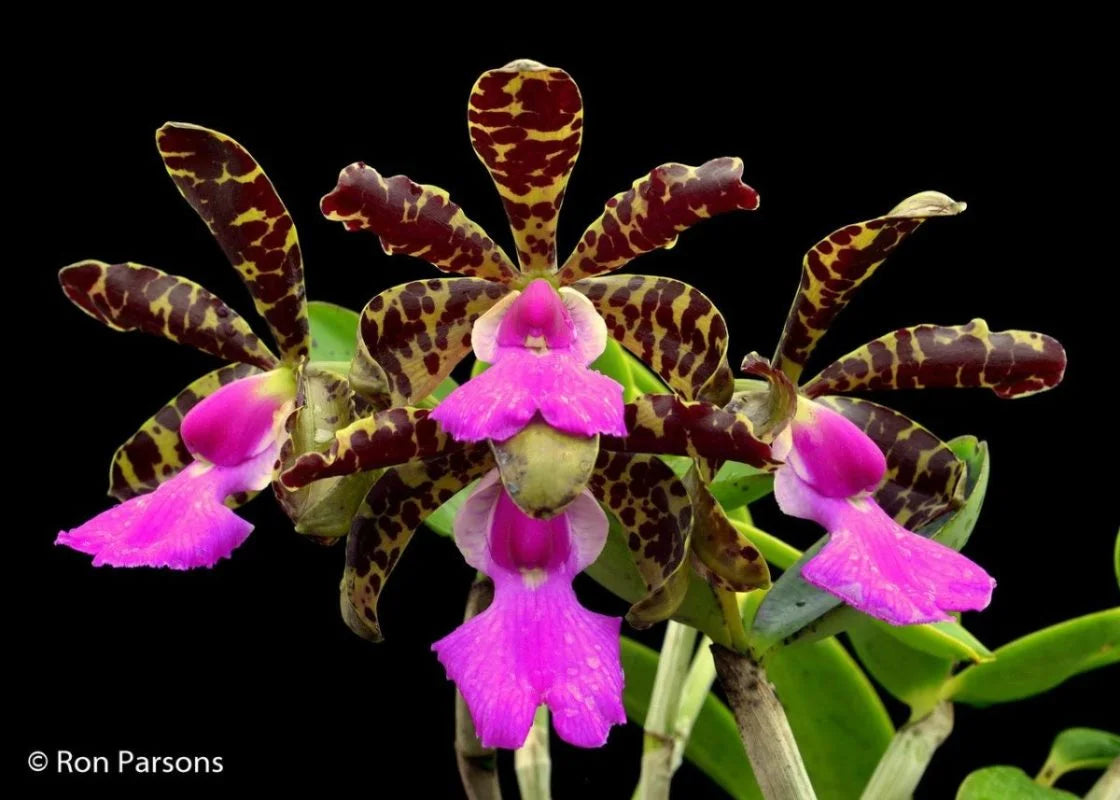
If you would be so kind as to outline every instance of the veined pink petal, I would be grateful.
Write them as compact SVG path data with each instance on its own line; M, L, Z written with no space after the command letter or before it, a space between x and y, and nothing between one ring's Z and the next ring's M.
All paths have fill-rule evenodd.
M580 364L577 358L565 351L547 351L539 354L528 349L499 348L500 356L490 368L453 391L429 414L453 437L462 441L505 440L517 433L539 412L545 421L554 428L575 435L590 436L600 433L621 436L626 435L622 386L612 379Z
M574 745L589 747L604 744L611 726L626 721L621 699L623 680L619 651L620 619L594 613L581 607L571 586L572 578L600 553L608 531L605 515L586 490L564 513L550 520L536 520L522 513L504 491L495 472L485 478L455 517L455 538L469 563L489 574L495 582L495 599L489 608L434 644L433 649L465 698L484 746L515 748L524 743L536 708L543 702L550 707L558 735Z
M268 373L249 376L226 385L194 406L183 419L180 432L187 449L195 456L217 465L226 466L238 465L261 452L275 438L279 415L287 416L296 392L294 377L290 369L284 367Z
M803 566L801 576L812 585L837 596L860 611L895 625L904 625L950 620L947 611L979 610L988 606L995 582L979 565L948 547L911 532L894 522L869 496L859 495L848 498L826 497L789 468L781 468L775 478L775 496L784 514L815 520L829 531L830 537L823 549Z
M253 526L223 504L227 497L238 492L263 489L270 482L280 443L276 441L247 462L230 467L194 462L150 493L138 496L111 508L71 531L60 533L55 542L94 556L93 565L169 567L176 570L212 566L220 559L226 557L246 539Z
M571 348L575 337L573 321L564 303L555 289L546 280L538 279L531 282L509 306L499 326L497 343L499 347L567 350Z
M795 415L789 426L777 437L772 448L774 456L785 461L799 476L821 494L830 497L848 497L863 491L874 489L885 474L886 464L884 455L870 438L839 413L799 396Z

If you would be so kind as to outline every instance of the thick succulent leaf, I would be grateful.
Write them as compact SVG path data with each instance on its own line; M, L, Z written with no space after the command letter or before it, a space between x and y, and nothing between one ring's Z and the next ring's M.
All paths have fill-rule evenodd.
M157 146L172 179L184 197L207 225L250 291L258 312L267 322L283 358L291 363L309 354L310 339L301 252L294 222L264 171L241 145L221 132L183 123L167 123L156 132Z
M752 423L745 415L731 413L707 402L690 402L670 394L646 394L627 404L625 420L628 433L626 438L601 436L601 446L607 450L686 456L695 459L721 461L738 461L764 470L773 471L781 464L771 455L769 446L754 436Z
M727 326L721 313L705 295L687 284L672 279L655 276L625 275L583 280L572 286L588 297L604 319L609 333L655 372L687 400L705 400L721 407L731 398L733 379L726 357L728 342Z
M321 301L309 301L308 309L311 337L310 359L314 362L350 362L355 354L360 316L357 312L345 307Z
M281 476L281 482L287 489L297 489L324 478L402 464L412 460L432 458L464 447L446 435L435 421L428 418L430 410L398 406L357 420L334 434L333 440L326 452L314 452L301 455Z
M383 638L377 614L377 602L387 580L414 532L426 518L464 487L494 467L493 459L486 445L477 444L436 458L387 469L372 486L353 523L347 540L346 564L341 585L341 610L347 625L358 635L375 642Z
M1085 769L1106 769L1113 760L1120 758L1120 736L1107 731L1089 728L1071 728L1061 732L1055 739L1048 757L1036 780L1047 786L1051 785L1068 772Z
M356 354L350 375L351 387L381 408L418 402L438 387L471 348L471 332L474 321L508 291L500 284L476 278L420 280L397 286L376 295L363 309Z
M474 150L489 172L502 199L513 233L521 266L523 270L556 270L556 226L568 179L580 150L583 125L583 106L578 87L565 71L527 60L519 60L482 74L471 91L468 110L468 126Z
M1060 343L1051 337L1036 332L1011 330L993 333L983 319L975 319L966 324L953 326L925 324L897 330L880 337L835 361L805 385L804 392L808 396L866 390L941 388L988 388L1001 398L1023 397L1052 388L1062 381L1066 365L1066 355Z
M693 523L693 508L685 485L668 466L654 456L617 452L600 451L588 485L593 494L618 520L625 535L627 548L644 584L643 598L635 603L642 605L627 617L630 622L644 627L671 616L675 609L659 603L658 614L653 614L646 599L656 593L682 569L688 570L689 537ZM684 593L671 592L672 601L683 601ZM682 582L682 587L687 591L687 583Z
M818 797L857 800L894 734L889 716L869 680L855 661L836 640L830 639L777 651L765 662L767 673L785 710L814 788Z
M869 278L890 253L927 218L954 215L964 210L965 206L938 192L924 192L906 199L884 216L843 227L815 245L804 257L801 281L776 350L774 365L797 381L815 345L861 284Z
M193 460L178 433L183 417L199 402L221 387L259 371L249 364L232 364L215 370L192 382L143 424L115 453L112 460L108 495L121 502L153 490L162 482L173 476Z
M267 370L277 366L277 359L253 332L248 323L222 301L195 282L154 268L132 263L111 264L90 260L64 267L58 274L62 289L71 301L93 318L118 331L138 330L192 346L225 360L245 363Z
M1117 580L1118 586L1120 586L1120 530L1118 532L1114 548L1114 570Z
M725 462L708 488L719 503L727 512L744 507L773 492L773 474L738 462Z
M505 490L521 510L532 517L548 519L563 511L585 488L595 466L599 449L598 438L571 435L558 430L539 420L532 422L512 437L501 442L490 441Z
M963 504L964 487L961 482L966 472L965 463L943 442L919 424L893 409L866 400L835 396L818 397L817 402L842 414L869 436L886 456L887 470L883 482L875 492L875 500L896 522L910 529L918 528Z
M473 491L476 483L472 482L460 490L425 519L426 526L439 535L449 537L453 536L453 528L454 520L459 510Z
M911 707L911 719L920 719L933 710L938 701L941 687L948 679L954 664L954 659L935 656L910 647L867 619L855 620L847 629L847 635L859 660L870 675L890 694Z
M970 666L959 673L944 687L943 697L980 707L1037 695L1080 673L1120 661L1120 607L1066 621L1035 632L997 649L992 661Z
M632 557L628 533L613 514L607 513L610 524L607 540L599 557L586 571L591 578L625 601L634 604L630 617L631 625L641 628L648 627L645 619L663 619L668 615L659 613L660 609L676 607L671 617L679 622L695 627L718 643L730 646L730 636L720 605L710 585L693 570L687 558L662 586L651 594Z
M762 795L743 747L734 718L729 708L713 694L709 693L700 709L685 747L684 756L736 800L762 800ZM623 702L629 719L641 728L644 724L649 708L658 661L658 652L624 636L621 640L621 655L625 679Z
M700 476L698 467L694 464L683 479L692 502L693 520L691 542L694 561L700 572L715 588L738 592L770 587L770 574L765 560L756 546L732 524Z
M1010 766L991 766L972 772L960 786L956 795L956 800L1007 800L1011 798L1018 800L1076 800L1077 796L1065 791L1043 786L1036 783L1019 768Z
M437 187L417 184L402 175L386 178L364 163L356 162L342 170L335 188L321 199L321 212L329 219L340 222L350 231L366 230L377 236L385 253L413 255L426 261L442 271L506 284L518 274L504 251L451 200L447 192Z
M743 162L737 158L724 157L711 160L697 167L674 163L663 164L634 182L631 187L608 200L601 216L586 229L573 253L568 257L559 274L561 282L566 284L620 268L640 254L660 248L672 248L680 233L704 219L737 209L755 210L759 203L758 193L741 181Z
M299 373L296 407L287 424L288 438L281 450L282 470L286 470L303 454L318 451L333 440L336 432L353 423L352 395L346 380L342 375L307 364ZM291 492L274 482L274 492L281 507L293 522L298 532L319 537L334 538L346 535L351 526L351 522L377 475L371 471L323 479Z

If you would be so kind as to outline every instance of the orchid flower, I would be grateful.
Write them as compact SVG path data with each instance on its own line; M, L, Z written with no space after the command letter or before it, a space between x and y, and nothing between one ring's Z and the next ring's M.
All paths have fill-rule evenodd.
M566 742L585 747L602 746L612 725L626 722L621 696L623 681L619 649L620 619L588 611L579 604L571 584L574 577L597 558L607 537L607 517L586 489L561 513L546 521L529 517L509 498L495 469L483 478L458 512L454 525L455 540L468 563L494 579L494 600L488 608L433 645L450 678L454 680L469 706L483 746L513 748L523 745L537 708L543 701L552 710L555 729Z
M741 182L741 161L722 157L698 167L663 164L611 199L568 258L558 263L555 244L557 216L582 139L583 113L578 87L564 71L520 60L481 75L470 95L468 125L475 151L494 179L512 227L520 268L439 188L417 184L402 176L386 178L362 162L347 167L321 205L325 215L350 229L374 232L386 253L412 254L457 277L413 282L381 292L364 309L349 383L382 410L339 431L325 452L301 455L280 477L285 486L296 489L317 480L390 467L371 490L349 535L343 611L351 628L370 639L381 639L376 602L400 554L425 517L496 464L511 499L530 516L549 519L588 488L619 520L646 588L647 600L638 599L629 618L647 624L666 615L681 593L661 591L666 581L687 571L693 511L687 487L660 458L626 448L617 384L587 368L611 336L648 364L683 397L727 402L734 382L726 359L727 329L721 314L704 295L679 281L650 275L605 276L646 251L673 246L679 233L708 216L758 206L758 194ZM747 418L727 413L727 431L710 432L718 447L740 460L768 464L768 447L750 436ZM472 349L490 368L443 400L434 411L409 406L432 391ZM767 573L757 550L753 552L752 585L760 585Z
M83 311L114 330L138 330L162 336L233 362L196 380L148 420L116 453L112 463L109 494L123 503L58 536L57 542L93 555L95 565L193 567L210 566L231 553L253 528L228 508L270 484L284 449L291 447L290 417L309 381L322 380L322 375L305 368L311 345L300 249L294 223L268 178L246 149L224 134L189 124L169 123L158 130L156 145L178 190L206 222L252 294L257 309L268 324L282 355L279 360L258 338L244 318L199 285L187 279L139 264L85 261L64 268L59 275L64 293Z

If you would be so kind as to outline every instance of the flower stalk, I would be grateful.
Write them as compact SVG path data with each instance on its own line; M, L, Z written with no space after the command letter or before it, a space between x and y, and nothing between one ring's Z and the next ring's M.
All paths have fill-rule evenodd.
M636 795L641 800L656 800L669 797L670 782L679 760L676 752L683 749L683 740L678 740L676 727L683 689L698 634L695 628L671 621L667 625L659 659L648 712L646 716L643 752L640 777Z
M551 800L551 764L549 744L549 711L547 706L542 705L536 711L533 723L524 745L515 751L514 760L519 789L522 800Z
M500 800L501 794L498 778L496 749L484 747L480 742L469 710L461 693L456 690L455 703L455 749L460 778L468 800ZM481 578L471 587L468 597L464 619L469 620L487 608L493 599L493 583L487 578Z
M762 665L751 657L714 644L711 648L717 674L737 722L740 734L757 780L766 800L815 800L816 796L795 741L787 718Z
M1085 796L1084 800L1113 800L1120 796L1120 756L1112 761L1106 771Z
M879 762L861 797L865 800L907 800L912 796L937 749L951 733L953 725L953 711L951 703L942 700L925 718L907 723L898 730Z

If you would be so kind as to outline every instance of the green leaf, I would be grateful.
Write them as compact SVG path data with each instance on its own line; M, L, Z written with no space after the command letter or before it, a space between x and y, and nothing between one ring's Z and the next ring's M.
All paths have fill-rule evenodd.
M438 400L442 400L460 385L451 377L446 377L432 392L430 396Z
M474 489L477 481L473 481L457 493L426 518L425 523L431 530L440 535L449 537L453 536L453 525L454 519L460 508Z
M686 758L737 800L762 800L762 795L741 742L733 715L724 703L709 692L697 717L684 754ZM625 678L623 701L628 717L639 726L643 725L647 714L657 666L658 654L653 650L626 637L621 638L621 655Z
M1119 529L1114 549L1114 568L1118 584L1120 587L1120 531Z
M911 707L911 719L921 719L936 706L942 684L948 679L954 663L953 658L941 658L912 648L871 623L870 618L854 622L847 630L847 635L859 660L867 671L888 693Z
M773 492L773 474L765 472L749 465L738 462L728 461L721 467L710 487L711 492L726 510L731 510L748 505Z
M858 799L894 733L890 718L874 688L857 663L834 638L774 651L764 664L785 710L818 798Z
M970 774L961 785L956 796L956 800L1041 800L1061 800L1066 797L1076 799L1076 795L1060 790L1041 786L1033 781L1019 768L1007 766L994 766L978 770Z
M622 347L613 338L608 337L605 349L600 355L589 367L612 378L624 387L624 402L629 402L642 392L636 389L630 366L630 360Z
M817 542L775 581L755 620L752 635L760 648L788 639L842 605L839 599L805 582L800 576L801 567L828 541L826 536ZM916 531L949 546L963 546L975 526L986 490L988 471L988 451L986 445L969 436L962 436L947 443L968 466L965 501L956 511L932 522ZM890 627L902 637L915 636L903 632L916 627L927 628L926 632L917 636L928 648L937 647L935 654L949 654L954 651L973 661L986 656L986 650L956 623L937 623L942 626L950 626L952 632L942 631L943 635L932 635L927 626ZM865 616L845 607L829 620L833 633L844 629L843 622Z
M353 358L356 346L359 313L338 305L321 301L311 301L308 305L308 310L312 341L310 359L314 362L350 362Z
M1120 607L1063 622L1028 635L997 649L993 661L968 667L955 676L943 689L943 697L981 707L1037 695L1082 672L1120 661Z
M1046 786L1050 786L1066 773L1077 770L1088 769L1105 769L1115 759L1120 756L1120 736L1111 732L1088 728L1071 728L1060 733L1055 739L1046 762L1036 780Z
M993 653L972 634L958 622L942 622L908 626L893 626L878 620L873 620L872 624L880 630L887 633L913 649L937 657L948 658L954 661L966 661L977 663L991 661L994 657Z

